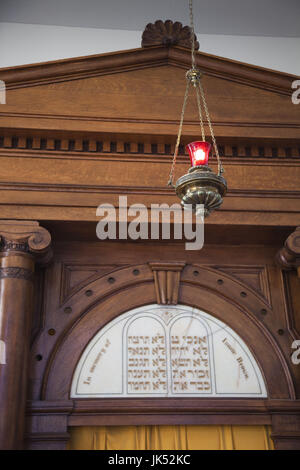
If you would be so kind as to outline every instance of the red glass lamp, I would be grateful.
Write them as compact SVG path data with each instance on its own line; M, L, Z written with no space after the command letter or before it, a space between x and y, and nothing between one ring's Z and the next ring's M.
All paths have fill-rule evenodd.
M189 143L186 147L189 153L192 168L201 165L207 165L208 163L209 154L211 147L211 146L208 142L202 141L194 141L196 142Z

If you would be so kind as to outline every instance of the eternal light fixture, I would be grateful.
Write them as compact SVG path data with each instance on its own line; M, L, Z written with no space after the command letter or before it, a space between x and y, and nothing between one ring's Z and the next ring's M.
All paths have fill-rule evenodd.
M220 207L227 190L227 184L221 173L224 172L220 158L210 118L201 80L202 75L195 65L195 39L193 17L193 9L192 0L189 0L191 41L191 55L192 67L186 74L186 80L187 80L178 133L168 185L173 186L177 195L181 200L181 205L191 204L193 211L197 211L197 205L204 204L204 216L208 216L212 211ZM185 110L191 85L195 88L198 108L202 140L189 143L186 147L189 153L191 163L191 167L187 173L178 179L174 187L173 180L173 176L176 163L182 130ZM209 153L212 147L210 143L205 140L205 133L202 115L202 108L203 106L212 141L214 152L216 156L218 165L218 171L216 175L208 165Z

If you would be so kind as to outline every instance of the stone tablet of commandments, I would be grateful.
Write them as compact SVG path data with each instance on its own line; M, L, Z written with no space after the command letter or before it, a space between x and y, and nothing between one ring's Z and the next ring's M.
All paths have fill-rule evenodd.
M182 305L170 306L153 305L135 309L116 318L99 331L85 349L77 365L72 383L71 398L116 397L174 397L178 396L229 397L267 397L267 392L260 369L249 349L240 337L230 328L220 321L208 314L197 309Z

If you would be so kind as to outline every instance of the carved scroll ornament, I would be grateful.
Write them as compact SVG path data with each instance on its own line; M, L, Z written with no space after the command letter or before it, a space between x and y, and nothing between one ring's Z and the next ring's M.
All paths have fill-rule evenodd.
M29 254L36 255L37 261L45 263L50 260L51 254L50 246L51 242L51 237L49 231L40 226L38 222L30 221L2 220L0 223L0 252L9 252L13 251L20 252L24 252Z
M298 226L292 234L287 238L283 247L277 254L276 258L278 262L283 269L291 269L295 268L298 272L298 276L300 276L300 226Z

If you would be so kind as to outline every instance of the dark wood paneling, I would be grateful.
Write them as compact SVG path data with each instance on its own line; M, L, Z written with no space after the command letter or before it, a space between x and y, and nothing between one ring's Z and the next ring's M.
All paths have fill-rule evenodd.
M108 274L101 275L79 288L61 305L55 294L49 299L50 309L47 313L47 323L33 349L33 358L40 354L44 360L35 365L37 375L41 376L43 369L45 374L42 396L48 399L67 399L73 371L83 349L96 332L109 321L121 313L138 306L156 302L153 273L148 265L133 264L133 266L116 269ZM284 311L284 301L280 287L281 277L276 276L269 267L269 275L272 281L268 301L259 291L228 274L231 265L226 266L227 273L200 264L188 264L182 272L178 303L192 305L209 312L231 326L247 343L261 365L267 381L270 397L277 398L295 398L293 380L290 374L290 345L292 338L286 323ZM49 271L48 280L53 279L47 289L59 291L61 278L54 273L61 270L58 262ZM140 258L144 247L140 245L140 249L131 253L133 258ZM119 258L121 250L113 250L105 256L110 259L114 252ZM210 249L210 256L215 259L217 251ZM55 335L49 335L49 329L55 330ZM184 261L180 256L177 250L177 260ZM253 250L249 249L249 257L253 256ZM167 245L164 249L165 257L168 250ZM138 276L132 272L138 268ZM107 282L113 276L114 283ZM97 259L95 250L92 259ZM151 254L147 248L146 257ZM236 272L235 264L232 271Z
M300 386L299 367L291 363L291 344L298 334L298 280L293 274L283 275L275 262L275 255L299 221L299 180L300 118L298 107L291 103L291 82L298 77L200 53L196 61L205 74L203 79L215 131L224 161L229 190L221 209L206 220L204 248L197 252L186 252L183 242L100 242L95 238L96 207L107 201L117 206L119 194L128 195L128 203L178 203L172 189L166 187L183 95L186 69L190 67L190 53L182 48L151 47L143 49L72 59L0 70L0 78L7 83L7 102L0 110L0 149L1 171L0 182L1 218L43 221L54 239L54 262L44 273L38 272L36 287L41 291L37 299L33 325L29 389L28 428L29 448L64 448L68 438L68 426L91 424L128 424L129 417L132 424L272 424L275 446L279 448L298 447ZM148 262L182 263L181 280L171 300L200 307L227 323L245 340L261 367L267 384L269 396L267 400L159 400L73 401L68 399L72 374L82 351L99 328L124 311L157 301L153 274ZM198 137L199 129L195 101L187 109L182 145ZM176 177L186 172L188 162L182 149L176 168Z

